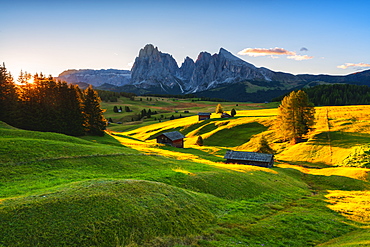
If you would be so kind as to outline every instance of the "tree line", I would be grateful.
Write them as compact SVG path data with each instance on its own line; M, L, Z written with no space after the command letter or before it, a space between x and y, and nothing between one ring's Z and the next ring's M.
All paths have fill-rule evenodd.
M18 128L29 130L51 132L61 133L74 136L81 136L86 134L99 135L104 135L104 131L106 127L106 121L103 115L103 111L100 106L101 101L97 92L90 87L82 91L78 86L69 84L61 81L55 81L52 76L46 78L43 74L31 76L30 74L21 72L17 85L3 64L0 68L0 120ZM28 82L32 78L32 83Z
M131 100L135 100L135 98L136 94L132 93L124 92L117 92L102 90L95 90L98 92L99 96L100 97L102 101L107 102L117 102L118 100L118 98L123 97L128 98Z
M312 103L317 106L334 106L347 105L370 104L370 87L365 85L341 84L333 84L329 85L318 85L313 87L301 89L306 92ZM273 99L272 101L279 101L283 99L287 94Z

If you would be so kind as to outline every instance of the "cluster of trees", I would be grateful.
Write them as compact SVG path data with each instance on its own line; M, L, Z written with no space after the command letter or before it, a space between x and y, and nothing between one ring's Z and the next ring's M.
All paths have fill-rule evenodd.
M306 92L312 103L317 106L334 106L360 104L370 104L370 87L365 85L341 84L331 84L327 85L318 85L313 87L301 89ZM275 98L271 101L281 101L287 94Z
M310 88L304 89L307 94L312 102L316 105L329 106L345 105L362 104L370 104L370 87L365 85L338 84L332 85L321 85Z
M224 113L224 112L223 108L221 104L217 104L215 112L216 114L218 113L222 113L220 114ZM234 108L230 111L230 114L233 118L236 114L236 110Z
M104 135L104 131L106 126L106 121L103 115L103 111L100 107L100 99L97 92L90 87L83 91L76 85L68 85L66 82L56 81L51 77L45 77L41 74L34 75L32 84L27 81L31 79L31 75L26 73L21 73L18 80L19 85L16 84L4 65L0 67L0 120L18 128L38 131L55 132L75 136L80 136L85 134L100 135Z
M95 90L99 93L98 94L102 101L107 102L117 102L118 100L118 98L123 97L129 98L130 100L134 100L136 95L137 94L125 92L115 92L103 90Z
M218 98L204 97L200 97L194 94L173 95L168 94L146 94L143 96L150 96L164 98L168 98L185 99L192 99L192 102L199 101L204 101L221 102L228 102L228 100Z
M113 107L113 112L118 113L123 112L123 111L122 107L119 107L119 108L116 106ZM125 108L125 112L132 112L132 110L127 106L123 107Z
M315 110L307 95L304 91L300 90L298 91L293 91L288 95L284 97L278 109L278 114L276 124L277 133L283 141L291 140L295 144L298 139L302 138L310 130L314 123L314 118Z
M137 114L135 118L132 118L132 121L138 121L145 117L150 118L152 117L150 116L157 114L157 111L151 111L151 109L145 110L147 109L142 109L139 114Z

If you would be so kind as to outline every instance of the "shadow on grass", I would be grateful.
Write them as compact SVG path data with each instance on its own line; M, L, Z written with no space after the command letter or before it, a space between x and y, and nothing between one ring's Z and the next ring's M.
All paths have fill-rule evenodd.
M320 162L316 162L300 161L289 161L279 160L276 162L281 163L288 163L293 165L297 165L306 168L332 168L333 166Z
M332 132L323 132L317 135L311 140L306 144L309 145L322 145L326 146L329 145L329 136L330 138L330 143L332 147L349 148L357 144L358 145L370 144L370 134L363 133L349 132L334 131Z
M267 130L267 127L259 123L255 122L239 125L229 129L224 129L217 132L208 138L204 140L205 145L214 146L232 147L239 146L249 141L253 135L258 134Z
M84 136L80 138L82 139L96 143L103 144L111 145L116 146L122 146L122 145L118 140L111 136L107 134L104 134L104 136Z
M162 147L158 147L161 149L178 152L195 155L203 159L205 159L214 162L223 162L224 160L225 159L216 156L207 152L198 149L192 148L177 148L170 146L160 146Z

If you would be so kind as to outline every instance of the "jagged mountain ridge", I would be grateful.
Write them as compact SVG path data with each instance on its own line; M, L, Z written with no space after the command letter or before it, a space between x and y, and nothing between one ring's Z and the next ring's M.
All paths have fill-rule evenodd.
M170 55L159 51L157 47L150 44L140 50L139 55L135 60L132 70L132 79L131 84L141 88L162 87L164 91L172 90L176 87L179 87L182 93L193 93L214 88L221 84L230 83L234 83L246 80L271 81L278 79L285 82L292 82L301 81L301 79L286 73L277 73L265 68L258 68L251 64L235 56L226 50L221 48L218 54L211 55L209 52L201 52L195 62L191 58L187 57L179 68L174 58Z
M242 90L245 96L234 97L236 101L246 101L254 94L278 95L294 89L300 88L313 82L344 83L353 83L366 85L370 85L370 70L343 76L317 75L296 75L280 72L275 72L266 68L258 68L251 64L235 56L231 53L223 48L217 53L212 55L207 52L201 52L195 61L187 56L179 68L175 59L169 54L161 52L158 48L148 44L139 51L131 71L125 70L70 70L62 72L57 79L64 80L71 83L88 83L96 87L111 84L115 91L123 91L132 92L140 94L150 93L163 94L178 94L195 93L212 97L212 95L223 96L219 91L228 88L228 99L233 98L232 88L239 91L234 93L240 95Z

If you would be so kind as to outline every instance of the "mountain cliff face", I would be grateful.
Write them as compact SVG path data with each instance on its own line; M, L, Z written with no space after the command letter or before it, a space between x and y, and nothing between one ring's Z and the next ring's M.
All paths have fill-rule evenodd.
M179 87L182 93L193 93L214 88L221 84L226 84L235 83L247 80L263 81L268 82L277 79L286 82L295 82L303 80L293 75L282 73L276 73L265 68L257 68L253 65L235 56L226 50L221 48L218 54L211 55L209 52L201 52L195 62L191 58L187 57L179 69L176 62L169 54L158 51L158 48L151 45L147 45L141 49L132 69L132 79L131 84L141 88L160 87L166 92L166 88L171 89Z
M75 84L82 83L87 83L93 85L95 88L104 84L110 84L116 86L122 86L130 83L131 79L131 72L128 70L122 70L110 69L106 70L102 69L103 70L80 69L82 70L68 70L61 73L56 79L64 81Z
M160 86L164 91L168 90L164 88L172 88L178 85L179 80L177 78L180 72L177 64L175 60L171 55L164 53L160 52L157 47L152 46L154 45L149 44L139 51L139 56L135 60L134 64L131 71L132 75L131 84L139 88L145 88L156 87Z
M296 75L272 71L266 68L259 68L235 56L221 47L218 53L212 55L207 52L201 52L195 61L187 56L180 67L171 55L160 51L154 45L149 44L140 50L131 70L68 70L63 72L56 78L71 83L88 83L96 87L102 86L106 88L117 87L115 91L124 91L142 94L148 93L165 94L178 94L195 93L200 96L224 98L229 100L246 101L267 101L272 98L307 85L324 82L331 83L350 83L370 85L370 70L343 76L317 75Z

